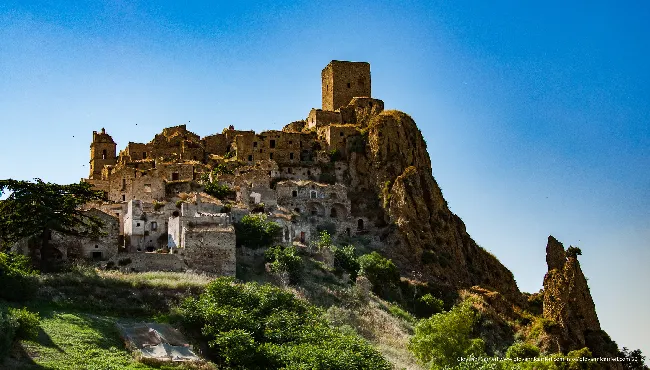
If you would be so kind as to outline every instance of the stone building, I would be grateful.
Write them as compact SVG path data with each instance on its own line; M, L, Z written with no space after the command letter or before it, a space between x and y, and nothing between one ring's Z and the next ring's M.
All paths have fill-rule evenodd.
M281 130L271 130L260 132L237 130L231 125L219 133L201 138L183 125L165 128L148 143L130 142L116 155L116 144L106 131L93 132L90 173L86 181L106 194L106 201L96 207L108 213L117 224L117 241L126 253L134 256L138 270L146 269L149 260L151 266L173 270L193 268L220 274L233 274L235 269L235 238L233 224L252 212L263 212L283 228L283 242L309 243L321 229L340 236L348 236L367 231L369 221L364 216L354 215L348 188L351 175L347 161L355 153L364 153L366 146L365 127L385 109L382 101L371 97L370 64L362 62L331 61L322 71L322 109L311 109L306 120L292 122ZM234 196L203 203L201 194L207 180L232 189ZM146 256L160 250L171 252L175 257ZM103 252L102 258L110 257L108 252Z

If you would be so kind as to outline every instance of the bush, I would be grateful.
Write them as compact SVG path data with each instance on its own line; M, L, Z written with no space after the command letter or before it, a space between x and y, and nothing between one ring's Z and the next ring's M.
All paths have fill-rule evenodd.
M7 307L0 304L0 364L10 350L15 337L15 334L18 328L18 324L16 319L10 315Z
M16 309L0 304L0 363L9 352L15 339L32 339L38 336L39 328L39 315L31 312L24 308L20 309Z
M566 256L569 257L577 258L578 255L582 255L581 249L577 247L570 246L567 250L566 252Z
M427 293L416 300L415 305L415 314L420 317L429 317L432 315L437 314L442 312L444 308L444 304L443 300L435 297L431 293Z
M228 197L232 197L236 195L236 192L232 189L226 184L219 184L215 182L211 182L205 185L205 192L210 195L218 199L224 199Z
M0 252L0 298L10 301L24 301L30 298L35 292L37 288L36 284L32 277L36 274L31 267L31 262L28 257L18 254Z
M356 257L355 246L349 245L344 247L338 248L334 248L334 266L337 270L341 270L347 272L350 276L351 280L355 280L358 274L360 267L357 256Z
M373 290L377 293L381 290L382 287L394 287L399 281L400 277L398 269L390 259L385 258L375 251L371 253L361 256L358 260L360 267L359 274L367 277L373 286Z
M303 262L301 258L298 254L298 249L294 246L289 246L285 247L281 246L270 247L265 253L265 256L268 262L270 262L270 268L272 272L280 274L287 274L289 279L289 284L297 284L301 279Z
M249 248L261 248L270 246L273 243L281 228L278 224L272 221L268 221L265 214L251 214L243 217L241 222L235 224L236 236L236 243L238 247L243 245Z
M270 285L260 285L256 283L237 284L230 278L218 278L209 284L199 298L187 298L180 307L180 317L187 329L200 333L202 339L208 343L210 356L219 364L231 368L264 369L390 369L390 365L365 340L350 334L345 334L329 326L319 310L310 304L295 297L292 293Z
M448 312L434 315L430 318L421 320L416 324L414 336L410 340L408 347L421 362L430 364L430 369L440 369L458 365L460 357L484 356L484 343L482 339L471 338L474 326L478 319L478 314L474 311L469 302L466 301L454 307Z
M540 354L540 349L534 345L522 342L517 342L508 348L506 352L506 358L512 359L516 359L531 358L538 357Z
M39 327L40 317L38 313L34 313L24 308L17 309L9 308L9 315L13 317L17 321L18 327L15 334L17 339L33 339L37 337L39 332Z

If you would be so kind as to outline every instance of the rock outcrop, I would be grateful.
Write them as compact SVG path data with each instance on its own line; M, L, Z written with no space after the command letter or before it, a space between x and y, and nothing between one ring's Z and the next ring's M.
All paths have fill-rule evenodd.
M352 210L375 215L375 226L383 227L382 240L385 247L384 253L394 260L405 274L418 270L427 280L458 289L478 285L499 292L513 302L518 302L522 299L512 273L492 255L477 245L467 232L462 219L450 211L439 187L432 175L432 169L425 142L413 119L406 114L398 111L386 111L374 117L364 129L367 133L367 145L365 155L352 156L350 160L351 188L362 189Z

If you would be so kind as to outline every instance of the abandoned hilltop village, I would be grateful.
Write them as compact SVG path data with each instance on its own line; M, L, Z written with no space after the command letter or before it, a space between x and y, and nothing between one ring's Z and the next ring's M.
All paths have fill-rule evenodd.
M562 352L589 347L594 356L616 357L617 347L601 329L590 292L576 256L551 236L547 245L548 272L544 278L544 291L530 295L520 292L511 272L470 237L462 220L450 211L434 178L424 139L411 117L399 111L384 109L384 101L372 97L370 63L332 60L322 71L322 109L311 109L306 119L287 124L283 129L259 132L237 130L232 125L217 134L201 137L187 130L185 125L166 128L148 143L129 142L121 152L107 130L93 131L90 147L90 172L86 181L105 194L105 202L87 205L88 211L104 222L104 235L97 239L74 238L53 233L51 241L63 260L82 257L112 264L129 271L200 271L218 275L235 276L238 261L258 252L245 246L237 246L234 224L250 213L262 213L281 227L277 243L309 245L323 229L339 240L362 239L368 248L391 258L404 276L453 290L465 289L484 298L496 320L521 319L523 309L535 310L531 302L544 302L536 310L545 318L557 323L542 337L541 348L545 353ZM218 183L223 196L215 197L204 192L206 183Z

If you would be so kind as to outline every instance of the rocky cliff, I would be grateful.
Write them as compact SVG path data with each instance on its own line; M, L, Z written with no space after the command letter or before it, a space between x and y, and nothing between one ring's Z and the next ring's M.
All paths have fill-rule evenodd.
M455 288L469 287L477 285L500 292L513 302L520 302L521 295L511 272L492 255L477 245L467 232L462 219L450 211L439 187L432 175L431 164L422 134L411 117L399 111L385 111L373 118L364 129L367 136L366 152L355 155L350 158L351 187L360 191L354 211L374 214L376 226L386 225L382 234L386 254L398 264L404 273L419 272L427 280Z

